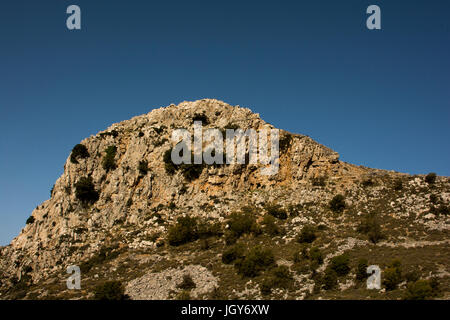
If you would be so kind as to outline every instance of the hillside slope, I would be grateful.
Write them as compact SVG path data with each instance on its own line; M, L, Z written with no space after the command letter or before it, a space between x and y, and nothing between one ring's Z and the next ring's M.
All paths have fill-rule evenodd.
M232 164L176 167L169 163L164 155L172 148L171 135L175 128L192 130L193 120L201 120L204 128L274 129L250 110L211 99L205 99L156 109L147 114L118 123L80 142L85 148L75 149L67 159L62 176L56 181L50 198L35 209L23 230L11 243L0 251L1 299L93 298L101 285L110 280L120 281L127 296L133 299L163 299L186 298L216 299L263 298L283 299L326 298L375 299L415 297L418 291L428 292L424 297L449 299L449 215L450 182L448 177L417 176L357 166L340 161L337 153L306 136L280 131L280 167L277 174L269 176L260 175L259 164ZM357 277L358 264L363 265L361 259L382 269L382 280L398 273L395 285L384 281L383 290L365 290L365 279ZM81 290L67 290L65 283L68 265L79 265L82 272ZM194 287L180 285L188 273L195 283Z

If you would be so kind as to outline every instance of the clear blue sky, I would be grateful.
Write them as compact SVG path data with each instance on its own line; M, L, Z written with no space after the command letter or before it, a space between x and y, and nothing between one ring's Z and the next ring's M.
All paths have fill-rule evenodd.
M73 146L86 137L106 128L111 124L171 103L204 98L217 98L231 104L249 107L275 126L307 135L339 152L342 160L356 164L416 174L433 172L450 176L449 126L450 116L450 1L364 1L358 0L334 1L233 1L166 1L2 0L0 6L0 207L0 244L5 245L20 231L33 208L48 198L51 187L63 171L63 165ZM370 31L365 28L366 8L371 4L380 5L382 13L382 31ZM82 31L66 30L66 7L71 4L80 5L82 12Z

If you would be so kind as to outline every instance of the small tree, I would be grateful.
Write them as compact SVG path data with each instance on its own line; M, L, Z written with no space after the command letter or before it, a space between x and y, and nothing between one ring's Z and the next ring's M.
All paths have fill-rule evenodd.
M331 261L330 268L334 270L338 276L344 276L348 274L350 270L349 263L349 257L347 254L343 254L332 258Z
M149 169L148 166L148 161L144 160L142 161L140 161L138 167L139 174L142 176L145 176L147 173Z
M433 172L428 174L427 174L425 178L425 182L427 182L429 184L434 184L436 180L437 175L435 175L437 174Z
M339 194L335 196L334 196L330 202L329 205L331 210L335 212L341 212L345 209L346 205L345 202L345 198L343 195Z
M298 237L297 240L299 243L312 243L317 237L316 233L316 229L312 226L310 225L306 225L302 228L301 232Z
M256 223L255 217L249 212L234 212L229 215L228 223L230 231L231 231L238 237L239 237L243 234L247 233L251 233Z
M356 279L359 281L364 281L368 276L367 272L368 264L368 260L364 258L358 261L358 263L356 271Z
M168 238L169 244L173 246L177 246L189 242L194 241L198 239L198 232L197 219L189 217L179 217L176 224L169 228L168 234Z
M397 288L398 284L400 284L403 278L402 276L401 265L400 261L396 260L392 261L388 268L384 271L383 284L385 286L386 290L393 290Z
M86 158L89 157L89 153L86 147L82 144L78 144L74 146L71 153L70 160L72 163L76 164L78 163L78 159L82 158Z
M114 159L117 152L117 150L116 146L110 146L105 149L105 151L106 155L104 157L102 163L103 168L108 172L108 171L116 169L116 167L117 167Z
M34 215L33 217L32 215L26 220L26 224L33 224L35 221Z
M246 255L244 259L237 260L235 266L240 274L246 277L254 277L258 275L263 270L273 265L275 261L273 253L270 249L265 249L261 247L255 247Z
M94 299L99 300L123 300L127 298L127 297L124 293L125 291L124 287L120 281L108 281L94 288Z
M338 276L336 272L331 268L327 268L325 271L325 273L323 279L323 286L325 290L331 290L337 287L337 282Z
M96 190L91 177L82 177L75 185L76 190L75 194L78 200L79 200L85 204L91 204L96 202L99 198L99 194Z
M196 287L196 285L192 278L190 274L184 274L183 276L183 280L177 287L184 290L190 290Z
M287 219L287 214L286 210L281 207L281 205L277 204L269 204L265 206L265 208L268 214L276 218L281 219Z

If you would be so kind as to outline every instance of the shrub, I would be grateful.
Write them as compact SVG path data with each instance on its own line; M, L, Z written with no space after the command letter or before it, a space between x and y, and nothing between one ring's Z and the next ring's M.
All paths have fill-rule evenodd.
M177 246L185 243L194 241L198 239L198 234L197 221L195 218L187 217L179 217L176 224L170 227L168 233L168 238L169 244L173 246Z
M326 185L326 179L328 179L324 176L320 176L318 177L312 178L311 181L313 186L325 187Z
M366 179L364 179L361 183L364 188L371 187L375 185L375 182L370 178Z
M26 220L26 224L33 224L35 221L34 215L33 217L32 215Z
M268 214L276 218L281 219L287 219L287 214L286 210L281 207L281 205L275 204L269 204L265 206L265 208Z
M183 276L183 280L177 287L184 290L190 290L196 287L196 285L192 278L190 274L184 274Z
M108 171L116 169L116 164L114 159L117 152L117 150L116 146L110 146L105 149L105 151L106 155L104 157L102 162L102 166L108 173Z
M239 259L242 259L244 256L244 248L243 246L239 244L238 246L238 244L234 246L225 250L222 255L222 262L226 264L230 264Z
M263 222L265 232L271 236L275 236L280 234L281 232L280 228L277 225L274 217L270 215L266 215L264 218L262 224Z
M344 276L348 274L350 270L349 263L349 257L347 254L343 254L332 258L330 264L330 268L334 270L338 276Z
M75 164L77 164L79 158L85 158L89 157L89 153L86 147L82 144L79 144L75 145L71 152L70 161Z
M246 277L254 277L258 275L261 271L273 265L275 261L273 253L270 249L264 249L260 247L255 247L248 252L244 259L237 260L235 266L239 274L241 274Z
M278 266L271 271L272 274L275 281L275 285L278 287L283 288L287 288L292 284L293 278L290 271L288 267L284 265L280 265L282 266Z
M394 183L393 189L396 191L399 191L403 189L403 183L401 179L397 179Z
M431 282L428 280L418 280L416 281L408 284L406 293L404 297L404 299L409 300L422 300L433 297L437 294L431 285Z
M420 278L420 273L416 270L414 270L409 272L404 275L405 280L409 283L411 282L415 282L419 280Z
M177 295L176 299L179 300L189 300L191 299L189 291L185 290L182 291Z
M200 114L198 113L193 116L193 121L201 121L202 123L202 125L207 125L209 122L207 117L204 113Z
M397 288L398 284L400 284L402 280L401 264L399 260L394 260L384 272L383 283L384 287L385 286L386 290L393 290Z
M325 273L323 279L323 287L325 290L329 290L333 289L337 287L337 282L338 276L336 272L336 271L331 268L327 268L325 271Z
M171 156L171 149L168 150L166 150L163 156L163 161L165 165L165 171L170 175L174 175L178 168L172 161Z
M381 227L377 219L376 218L375 214L370 214L363 218L363 219L360 224L357 228L357 231L361 233L366 234L371 242L373 243L377 243L381 240L385 238L382 232Z
M148 166L148 161L144 160L142 161L140 161L138 166L138 170L140 175L145 176L147 173L149 169Z
M180 165L180 169L184 178L188 181L192 181L197 179L201 174L204 168L204 164L196 164L193 163L189 164L182 164Z
M243 212L237 213L238 212L234 212L229 215L228 223L229 227L229 229L238 237L239 237L243 234L247 233L251 233L254 228L256 221L254 217L251 213L247 212Z
M96 190L91 177L82 177L75 185L76 190L75 191L76 198L85 204L91 204L96 202L99 198L99 194Z
M437 175L435 175L437 174L432 172L432 173L427 174L425 178L425 182L427 182L429 184L434 184L436 180Z
M331 210L335 212L342 212L345 208L346 206L345 201L345 197L342 195L338 194L333 197L329 204Z
M323 255L319 248L315 247L312 247L309 251L309 258L313 261L317 262L317 264L321 265L323 262Z
M124 293L124 287L120 281L108 281L104 283L95 287L94 292L94 299L99 300L123 300L127 298Z
M364 258L358 261L357 269L356 270L356 279L359 281L363 281L368 278L367 270L368 266L368 260Z
M312 226L308 225L306 225L302 228L301 232L298 237L297 240L299 243L312 243L317 237L316 233L316 229Z

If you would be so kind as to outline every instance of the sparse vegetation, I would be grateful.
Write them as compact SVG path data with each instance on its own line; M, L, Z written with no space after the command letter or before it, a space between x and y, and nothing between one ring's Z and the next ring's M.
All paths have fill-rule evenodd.
M89 153L87 147L82 144L78 144L76 145L75 145L71 152L70 161L75 164L78 164L78 159L82 159L87 158L89 157Z

